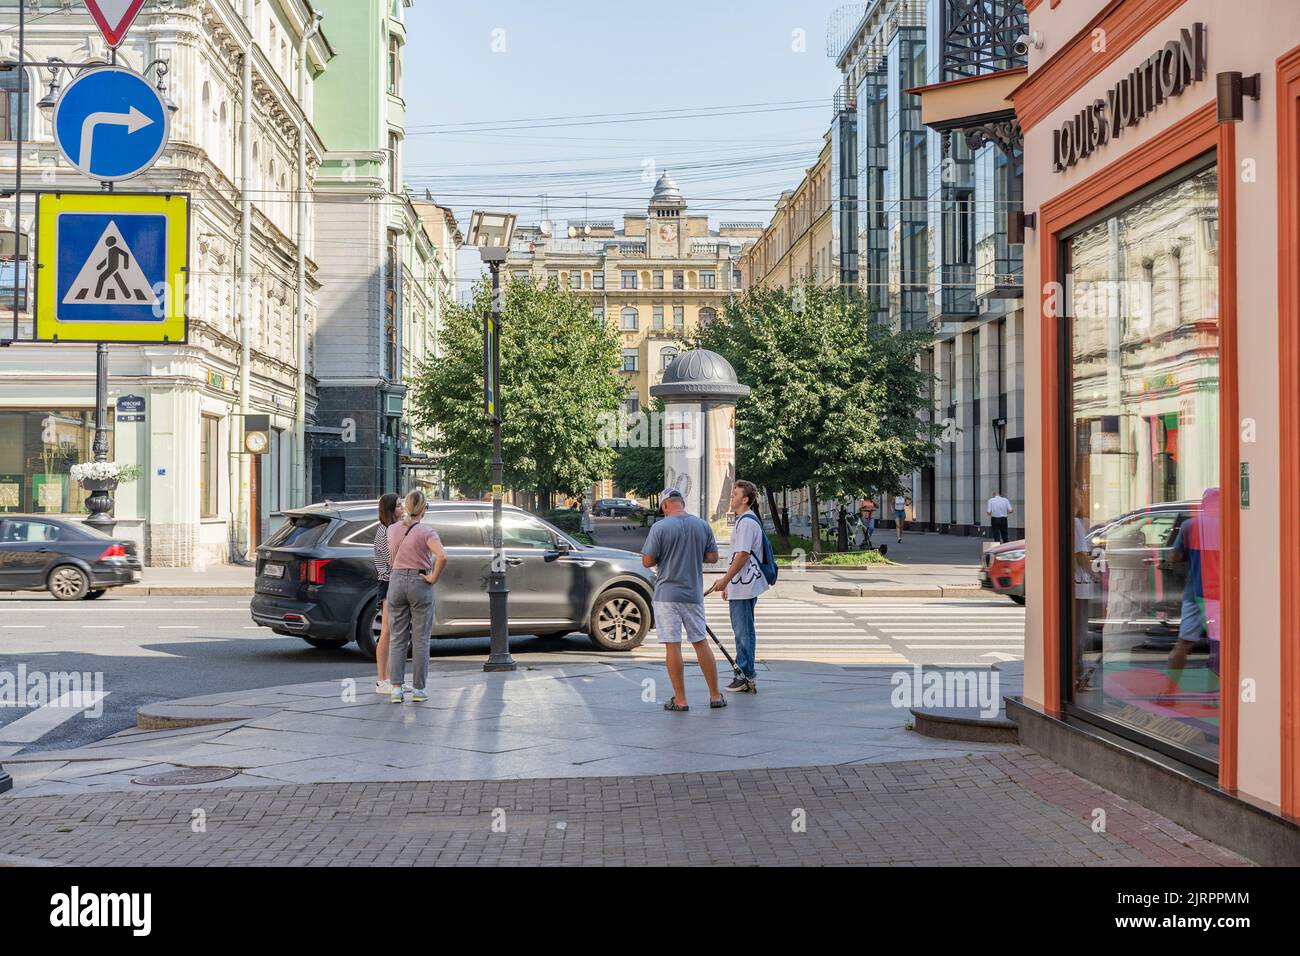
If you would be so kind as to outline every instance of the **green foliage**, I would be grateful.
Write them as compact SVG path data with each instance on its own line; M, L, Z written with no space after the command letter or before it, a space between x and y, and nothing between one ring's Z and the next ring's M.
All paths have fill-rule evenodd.
M919 355L932 341L929 332L895 332L872 319L868 305L853 293L804 283L792 290L756 288L731 305L720 319L696 333L692 345L713 350L730 360L742 382L751 386L751 394L739 403L737 414L737 474L770 489L809 487L817 497L868 495L900 488L909 473L933 456L938 429L927 422L929 376L920 368Z
M540 516L557 528L571 535L581 531L581 513L575 509L549 509Z
M622 353L618 334L605 323L596 321L587 302L553 281L540 287L530 282L507 281L501 291L502 306L500 364L504 484L510 489L544 489L576 495L610 472L614 453L599 442L602 422L616 412L625 391L616 373ZM482 322L491 300L490 283L478 284L471 306L448 303L441 332L442 357L429 359L417 372L408 397L410 418L420 427L437 429L426 451L447 474L450 483L464 490L485 489L490 483L491 429L483 413Z
M662 421L663 402L656 398L638 419L629 420L627 431L615 449L615 457L612 476L616 487L626 494L639 497L650 498L662 491L665 478L664 436L661 428L651 427Z

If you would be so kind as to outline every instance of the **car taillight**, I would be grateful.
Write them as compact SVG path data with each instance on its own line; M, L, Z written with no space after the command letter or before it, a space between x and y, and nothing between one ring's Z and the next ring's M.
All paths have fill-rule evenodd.
M114 544L105 549L100 555L98 560L102 561L113 558L122 558L126 557L126 552L124 546L120 544Z
M326 567L333 559L307 559L301 565L301 578L304 583L315 585L323 585L326 581Z

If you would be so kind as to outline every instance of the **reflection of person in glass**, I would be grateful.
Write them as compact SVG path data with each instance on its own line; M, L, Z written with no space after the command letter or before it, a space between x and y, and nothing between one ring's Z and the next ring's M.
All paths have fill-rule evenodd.
M1074 589L1073 618L1074 671L1077 690L1091 689L1091 681L1095 666L1085 672L1083 658L1088 639L1087 629L1093 584L1092 560L1087 539L1086 508L1083 489L1076 487L1073 494L1073 534L1072 557Z
M1209 668L1217 674L1218 667L1221 554L1220 543L1220 489L1210 487L1203 495L1200 511L1182 524L1173 543L1173 559L1187 562L1188 569L1181 607L1178 640L1170 654L1167 694L1181 690L1179 682L1189 654L1200 640L1208 637L1211 643Z

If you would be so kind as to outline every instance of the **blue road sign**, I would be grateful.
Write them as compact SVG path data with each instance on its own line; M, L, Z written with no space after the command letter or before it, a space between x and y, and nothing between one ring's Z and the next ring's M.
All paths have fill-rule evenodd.
M166 315L160 305L166 293L168 223L165 215L137 214L61 213L58 218L58 242L55 290L57 312L60 322L162 322Z
M80 74L63 91L56 103L53 122L56 141L65 159L84 174L99 181L119 181L134 177L151 167L161 154L168 141L170 116L161 95L147 80L132 71L118 67L98 67Z

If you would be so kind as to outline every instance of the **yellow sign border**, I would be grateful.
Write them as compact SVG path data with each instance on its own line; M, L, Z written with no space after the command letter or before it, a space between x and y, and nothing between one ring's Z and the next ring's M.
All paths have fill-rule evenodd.
M53 342L81 342L186 344L188 336L188 267L190 195L185 193L73 192L39 192L36 197L37 213L35 307L35 340ZM114 322L60 321L57 314L58 217L65 213L111 213L161 214L166 218L168 231L165 274L169 292L165 299L166 315L158 322Z

